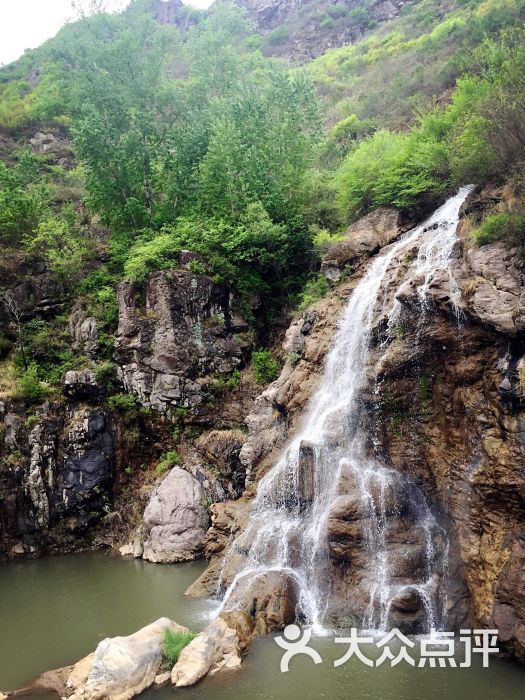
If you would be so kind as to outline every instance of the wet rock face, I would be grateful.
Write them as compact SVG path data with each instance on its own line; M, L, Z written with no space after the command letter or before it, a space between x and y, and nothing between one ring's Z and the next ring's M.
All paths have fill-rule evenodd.
M157 563L171 563L192 560L201 557L207 521L204 506L204 493L200 484L192 475L178 467L174 467L154 490L144 513L144 532L145 540L142 558Z
M207 597L216 598L223 594L227 587L232 583L233 579L245 557L246 550L243 550L239 543L235 544L235 539L246 527L250 506L249 501L243 499L239 500L212 504L210 508L211 520L211 526L205 536L203 545L204 556L211 562L206 570L189 588L186 593L195 597ZM230 547L229 552L231 559L225 564L223 556L229 545L235 546L235 551ZM234 552L236 556L231 556Z
M386 283L387 295L374 320L368 385L362 390L363 415L370 438L369 453L423 493L438 522L449 532L448 587L439 593L451 627L462 623L501 628L501 643L521 658L525 658L525 603L523 595L525 508L525 395L522 382L525 368L525 338L522 326L524 279L517 251L501 248L500 244L475 248L471 241L467 216L460 223L451 274L437 274L429 284L427 308L422 309L416 294L421 281L410 276L411 258L396 261ZM315 388L341 309L363 271L370 252L363 246L352 275L290 326L285 342L285 352L292 354L279 378L262 393L248 419L249 435L241 451L249 482L260 478L276 462L283 446L300 424L300 416ZM328 615L333 624L355 624L369 601L367 538L371 512L364 512L361 497L350 477L342 473L338 498L328 519L327 528L332 592ZM410 512L397 497L386 537L400 591L390 607L391 623L410 632L424 624L424 602L413 585L412 574L424 565L424 544ZM218 580L224 551L228 551L229 581L243 565L243 541L238 532L234 545L224 537L204 577L210 590ZM397 297L401 309L395 327L387 328L385 309L391 308L402 278L407 279ZM495 200L493 194L471 195L464 215ZM431 535L436 556L442 556L445 543L438 530ZM336 268L341 250L327 253L324 268ZM304 445L304 477L308 477L308 444ZM304 502L308 504L308 478L304 479ZM357 240L352 242L352 251L361 249ZM453 299L460 304L459 322ZM334 424L333 440L337 443L338 431ZM502 207L506 198L499 192ZM390 509L388 496L383 507Z
M2 511L1 526L4 543L18 543L17 553L37 552L43 547L65 540L62 529L66 522L69 533L80 534L102 517L110 497L114 478L115 458L114 427L110 416L104 409L77 408L64 413L43 412L36 416L36 423L29 427L15 413L7 413L4 417L6 449L14 456L0 475L1 490L4 497L0 506Z
M493 613L494 624L499 631L499 640L505 644L508 649L521 659L525 659L525 531L517 534L514 540L507 544L508 559L502 571L496 586Z
M214 375L227 375L241 364L242 353L241 344L236 338L236 334L246 329L245 322L233 313L230 299L225 289L205 277L186 270L153 272L147 279L143 303L139 302L138 293L129 283L121 283L118 288L119 320L115 357L119 368L119 376L126 389L136 394L143 405L167 414L177 407L183 407L197 414L202 413L207 395L206 385Z
M112 481L114 474L114 439L108 414L100 409L92 410L87 409L79 411L74 415L63 444L63 463L56 480L55 501L57 510L67 511L89 499L89 495L98 491L105 492Z
M297 587L293 576L283 571L270 571L258 574L250 575L238 580L228 599L226 612L233 611L238 609L248 612L254 620L255 628L255 634L262 635L281 630L288 624L294 621L296 615L297 595Z

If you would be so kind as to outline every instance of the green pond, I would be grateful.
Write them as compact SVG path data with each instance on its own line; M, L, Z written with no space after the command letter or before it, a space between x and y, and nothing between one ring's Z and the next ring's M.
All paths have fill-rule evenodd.
M183 596L185 589L204 569L203 562L166 566L117 558L101 552L0 564L0 689L4 690L22 686L42 671L71 663L90 652L105 637L130 633L161 616L167 616L197 631L203 628L214 612L215 604ZM332 661L343 655L346 646L334 644L331 638L317 638L310 644L322 655L323 663L315 665L305 657L293 658L289 673L281 673L279 667L282 651L271 637L254 640L251 651L240 670L206 679L193 688L176 690L169 688L144 693L141 697L148 700L190 700L201 698L228 700L251 698L269 700L316 700L320 698L369 700L463 700L470 697L480 700L517 700L525 697L525 666L511 661L491 657L489 668L483 669L477 657L470 668L413 668L404 663L392 668L386 664L372 669L354 659L335 669Z

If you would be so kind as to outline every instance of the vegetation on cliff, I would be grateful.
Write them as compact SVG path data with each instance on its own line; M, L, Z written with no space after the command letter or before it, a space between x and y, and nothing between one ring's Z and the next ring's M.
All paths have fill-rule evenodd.
M351 10L354 24L362 13L360 35L353 44L330 50L303 68L263 55L255 27L240 8L225 2L166 26L154 19L150 0L135 0L123 15L94 14L64 28L55 38L0 71L0 126L14 145L0 161L0 242L31 260L42 260L68 294L99 321L98 360L110 360L116 319L115 284L122 277L141 284L152 270L179 266L181 251L190 250L198 257L187 264L195 274L208 274L237 293L250 320L269 321L282 309L322 295L324 281L314 276L321 249L350 222L379 205L391 205L407 211L424 209L451 189L467 182L520 181L525 145L523 0L451 0L445 4L430 0L407 3L397 17L378 26L368 17L366 3ZM27 358L15 362L27 374L35 362L40 380L56 384L62 371L78 366L64 338L66 316L53 320L53 342L41 343L31 328L21 329L15 344L27 347ZM53 130L73 154L57 163L47 153L28 148L26 136L38 126ZM518 221L495 229L490 221L477 237L480 243L496 236L514 241L522 234ZM334 5L325 23L348 17L344 5ZM264 44L286 41L279 26L264 37Z

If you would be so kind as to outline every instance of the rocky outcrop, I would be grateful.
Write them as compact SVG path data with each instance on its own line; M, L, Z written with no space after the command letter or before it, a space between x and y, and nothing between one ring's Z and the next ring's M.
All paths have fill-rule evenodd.
M166 630L177 632L188 632L186 628L180 626L167 618L162 618L127 637L118 637L106 639L101 642L88 662L82 660L80 669L77 663L70 675L66 684L67 689L74 692L67 694L74 700L97 700L110 697L114 700L128 700L152 685L162 665L162 644Z
M207 626L203 632L199 635L182 650L178 660L171 673L171 683L178 688L193 685L207 675L212 676L219 672L238 668L242 662L239 637L235 629L229 627L225 620L219 617Z
M240 459L240 452L246 440L246 435L239 429L232 430L213 430L204 434L196 441L195 445L205 458L215 465L223 478L233 486L234 493L240 496L244 489L245 471Z
M378 23L390 20L397 16L404 5L408 4L409 0L375 0L365 3L360 0L347 0L343 4L338 0L235 0L238 4L246 8L250 17L254 20L258 29L263 35L280 27L284 27L281 35L265 44L265 51L272 55L279 55L296 61L303 62L319 56L328 49L354 43L362 37L368 28Z
M222 593L231 584L240 564L244 559L245 551L236 539L246 526L250 504L245 498L239 500L212 504L210 508L211 520L211 526L204 539L203 548L204 555L210 562L205 572L189 588L186 594L198 597L215 597ZM229 547L230 556L235 550L235 556L231 557L226 565L223 559L224 551Z
M187 410L197 415L205 413L207 401L210 397L209 385L215 376L228 375L242 363L243 338L238 335L247 328L243 319L234 311L228 292L205 276L195 274L188 270L167 270L153 273L147 278L143 304L139 303L138 290L128 283L121 283L118 289L119 311L119 323L115 353L119 376L126 389L136 394L142 404L162 413L170 413L176 409Z
M35 553L58 538L65 547L65 532L56 528L64 526L73 537L82 533L105 515L115 475L115 440L113 420L107 410L72 405L68 410L53 411L51 406L42 406L30 426L15 412L7 412L2 416L5 427L4 446L8 456L0 475L0 484L3 498L0 504L0 526L3 545L14 549L13 554Z
M522 466L525 455L523 377L525 365L525 341L523 322L523 267L518 251L499 243L476 248L471 239L472 222L496 202L501 211L507 200L504 192L484 192L472 195L464 210L451 274L436 275L428 288L429 303L422 309L415 290L421 280L410 277L411 256L395 261L388 280L386 296L375 311L369 381L362 394L371 453L421 491L450 537L448 598L447 611L452 625L470 616L471 624L501 628L501 643L524 659L525 629L522 589L525 484ZM354 229L355 234L327 254L323 266L331 279L340 279L331 293L293 322L284 341L288 359L280 377L259 396L247 421L250 433L240 452L250 484L259 479L276 460L283 446L299 425L301 414L314 390L343 305L359 279L367 259L396 236L395 214L381 211L377 219L395 222L379 242L373 216ZM329 610L333 624L352 624L354 611L367 597L367 554L364 540L369 514L363 512L350 477L342 477L338 499L327 521L330 558L333 604ZM410 574L419 570L423 541L413 524L407 502L397 494L388 545L403 592L391 605L392 622L408 631L417 627L423 606L416 588L410 586ZM228 535L221 537L216 525L209 533L221 543L212 554L211 567L201 578L208 592L224 590L222 558L226 550L227 584L242 567L245 557L241 523L233 542ZM395 324L388 327L385 312L394 305L394 292L408 275L398 294L399 315ZM249 594L238 602L244 611L258 610L260 597ZM304 503L308 504L308 444L304 444ZM445 547L438 527L432 537L435 556ZM352 274L340 276L350 258ZM272 591L279 590L279 583L272 582Z
M154 490L144 513L144 537L143 558L149 561L159 563L171 563L192 560L201 556L206 526L206 516L204 508L204 493L200 484L191 474L176 466L167 475Z
M62 382L64 393L69 397L82 400L83 399L92 401L100 397L101 391L100 387L97 381L95 372L91 370L71 370L66 372Z
M330 247L322 260L321 271L330 282L338 282L344 273L349 274L353 271L354 266L368 257L376 254L382 248L396 239L404 229L402 228L400 212L393 209L381 208L372 212L349 227L345 233L343 240Z
M98 321L93 317L85 314L81 307L77 307L71 313L68 320L70 333L73 340L73 347L89 356L93 355L97 348L98 334Z
M52 164L60 166L68 170L74 167L74 163L73 150L71 142L64 131L56 127L52 127L45 131L39 130L33 133L28 140L35 153L41 155L45 155Z
M163 617L132 634L124 637L107 638L100 642L95 651L73 665L43 673L28 687L16 692L28 697L51 693L56 696L73 700L129 700L154 684L163 666L162 646L166 630L175 633L187 633L188 629L167 618Z
M296 616L297 594L296 583L292 574L285 571L267 571L256 575L238 579L228 598L226 612L233 611L246 611L253 617L255 634L263 635L281 630L288 624L294 621Z

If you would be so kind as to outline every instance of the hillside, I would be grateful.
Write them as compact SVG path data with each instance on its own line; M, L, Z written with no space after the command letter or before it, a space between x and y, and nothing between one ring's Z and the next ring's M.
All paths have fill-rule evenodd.
M433 628L500 625L507 653L525 660L523 425L525 413L525 0L218 0L204 12L174 0L133 0L122 14L93 13L69 24L47 42L0 70L0 560L105 548L157 564L207 559L210 565L189 591L196 595L232 598L224 620L249 639L297 622L401 629L412 635ZM239 572L260 573L256 583L230 590Z

